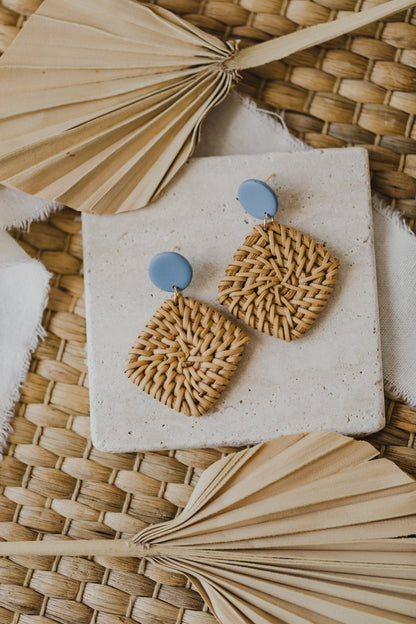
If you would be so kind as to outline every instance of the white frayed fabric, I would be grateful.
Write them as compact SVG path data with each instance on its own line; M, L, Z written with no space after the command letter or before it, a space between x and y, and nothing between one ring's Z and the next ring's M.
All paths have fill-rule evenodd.
M416 236L398 211L394 211L383 199L375 195L373 199L374 217L374 229L380 317L384 377L386 391L394 398L401 399L412 406L416 406L416 337L415 322L416 300Z
M10 428L10 421L14 412L14 405L19 397L20 388L26 377L30 362L30 357L44 333L41 322L48 296L50 275L41 262L30 258L8 233L0 230L0 399L0 450L3 450Z
M62 205L55 202L48 201L41 198L32 196L26 193L0 185L0 229L21 228L27 228L32 221L42 220L48 217L49 215L62 207Z
M201 133L201 140L195 151L194 156L218 156L225 155L293 151L305 149L311 149L298 139L289 133L283 117L271 112L257 108L255 101L232 90L227 99L212 111L204 122Z
M12 228L27 228L31 222L47 218L51 213L62 208L60 204L29 195L21 191L7 188L0 185L0 366L0 454L3 450L10 430L10 421L14 413L14 404L19 399L20 388L26 377L30 362L30 357L44 333L41 323L42 315L48 301L49 283L50 275L41 262L30 258L5 230Z
M393 210L377 196L373 196L375 248L378 282L382 352L385 388L392 398L406 401L410 406L416 406L416 325L415 321L416 299L416 236L406 224L401 214ZM232 92L228 98L212 112L206 121L202 130L202 140L196 151L196 156L207 156L262 153L272 151L291 151L311 149L298 139L290 135L282 117L257 108L255 102L249 98Z

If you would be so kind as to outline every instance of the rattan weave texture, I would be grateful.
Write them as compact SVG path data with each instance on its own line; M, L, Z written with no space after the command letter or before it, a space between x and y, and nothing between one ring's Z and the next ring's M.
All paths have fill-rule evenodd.
M198 417L206 412L216 401L236 370L249 338L242 329L213 308L194 299L177 294L173 299L167 299L158 309L139 335L128 353L124 370L129 379L149 395L178 412Z
M0 468L0 538L34 540L40 531L48 539L95 538L134 534L147 524L170 519L184 506L202 470L230 449L114 454L98 452L90 443L88 412L88 373L85 363L85 327L83 295L81 225L78 213L67 210L16 235L23 247L45 264L53 274L51 296L44 320L48 338L37 349L17 407L8 449ZM394 128L372 138L374 182L380 188L393 191L409 215L415 215L414 190L410 198L412 161L415 172L415 127L411 112L397 108L398 92L408 103L416 102L408 80L399 87L377 86L374 76L386 80L387 61L397 63L387 76L396 81L408 70L413 76L416 51L412 15L391 18L387 24L365 29L366 33L339 41L324 49L306 52L286 64L279 63L250 78L249 89L272 106L292 108L287 121L304 132L303 137L313 144L327 145L369 142L361 124L340 120L343 107L354 111L352 119L361 118L381 129L384 120L372 113L380 105L387 113L384 127ZM136 560L38 557L0 560L0 624L68 624L216 624L199 597L180 575L164 572L151 564ZM162 4L203 27L225 35L260 40L336 14L337 7L354 9L355 3L264 0L244 0L240 3L190 0L168 0ZM416 477L416 410L398 402L386 400L388 427L372 438L384 454ZM40 4L39 0L3 0L0 6L0 46L3 50L16 34L25 17ZM345 100L338 94L352 82L363 88L362 99ZM373 102L372 92L386 96L382 103ZM362 85L362 74L374 77Z
M314 323L331 295L334 288L339 267L339 261L331 256L329 251L308 236L278 223L272 221L264 225L256 225L236 252L219 284L217 298L237 318L241 319L249 326L267 334L288 342L300 338Z

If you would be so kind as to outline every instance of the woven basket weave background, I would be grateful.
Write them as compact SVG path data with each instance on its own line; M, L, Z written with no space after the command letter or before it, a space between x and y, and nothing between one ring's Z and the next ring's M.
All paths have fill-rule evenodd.
M230 449L182 451L136 454L107 454L93 449L89 437L88 372L85 363L85 329L83 292L81 223L78 213L68 210L51 217L47 223L33 224L29 232L15 234L28 253L39 258L54 275L49 304L43 321L49 335L37 348L16 412L9 446L0 468L0 538L11 540L35 539L39 531L51 539L112 537L134 533L146 525L174 517L186 502L202 470ZM416 12L407 12L357 33L295 56L284 63L274 63L247 77L245 89L276 110L286 109L287 124L309 143L318 147L363 144L370 148L374 187L389 196L411 218L416 216L416 126L413 115L416 111ZM39 624L65 623L78 624L216 624L198 595L181 576L159 570L153 564L131 559L78 559L46 557L0 560L0 623ZM243 38L243 42L258 41L336 16L338 8L354 10L376 3L347 0L242 0L238 2L210 0L164 0L158 3L221 36ZM386 399L388 427L372 438L387 457L416 476L416 410ZM0 52L11 42L27 16L40 5L40 0L1 0L0 5Z

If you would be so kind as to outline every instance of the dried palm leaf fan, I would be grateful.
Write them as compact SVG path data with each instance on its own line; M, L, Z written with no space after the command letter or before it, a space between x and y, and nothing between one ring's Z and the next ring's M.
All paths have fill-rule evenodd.
M0 181L9 186L89 212L111 213L140 208L153 199L175 174L192 152L198 139L200 124L207 113L227 95L239 70L261 65L338 36L413 5L410 0L391 0L374 8L331 22L315 26L239 51L234 43L221 41L180 19L168 11L155 6L147 7L132 0L45 0L0 60Z
M270 623L307 624L362 624L414 623L416 614L416 539L400 537L416 533L416 482L387 459L374 459L378 452L369 443L355 440L335 433L319 432L291 435L232 454L217 462L204 472L183 512L174 520L145 528L131 541L125 540L5 542L0 544L0 555L93 555L146 557L161 567L187 575L222 624L263 624Z

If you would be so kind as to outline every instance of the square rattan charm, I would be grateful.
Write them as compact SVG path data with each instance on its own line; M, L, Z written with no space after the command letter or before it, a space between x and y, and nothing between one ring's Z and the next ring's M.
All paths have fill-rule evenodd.
M236 252L219 284L217 299L236 317L243 320L249 326L265 333L289 342L302 336L312 325L325 305L333 290L340 262L331 256L322 246L306 235L273 221L264 226L257 224Z
M235 371L249 338L244 331L213 308L196 300L179 295L176 302L172 299L166 300L147 324L136 340L128 354L124 371L131 380L142 390L169 407L188 416L199 416L205 413L215 402Z

